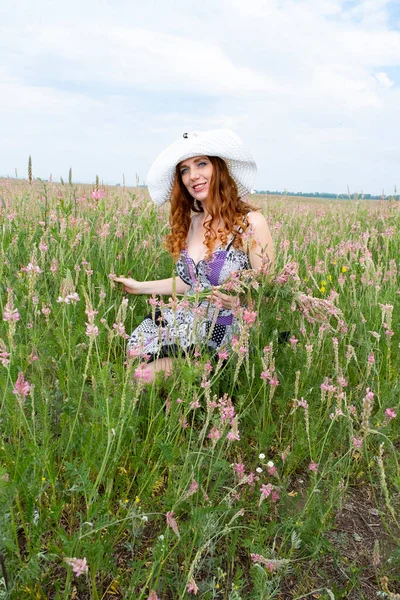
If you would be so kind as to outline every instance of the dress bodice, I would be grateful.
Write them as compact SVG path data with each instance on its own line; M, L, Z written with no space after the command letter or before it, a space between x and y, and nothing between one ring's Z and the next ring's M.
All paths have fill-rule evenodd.
M176 266L178 276L193 289L200 286L200 289L207 289L213 286L218 286L223 284L233 272L250 268L249 258L243 250L234 248L232 244L233 239L228 242L225 248L220 246L213 251L210 259L201 259L197 264L188 253L185 247L182 251Z

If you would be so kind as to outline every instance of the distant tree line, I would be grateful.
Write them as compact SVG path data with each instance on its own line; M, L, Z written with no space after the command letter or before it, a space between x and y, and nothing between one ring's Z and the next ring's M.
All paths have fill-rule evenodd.
M379 195L360 193L355 193L351 194L347 193L337 194L325 192L298 192L263 190L254 190L254 192L258 194L279 195L284 196L307 197L324 198L341 199L364 200L400 200L400 195L395 192L393 195L386 195L383 193Z

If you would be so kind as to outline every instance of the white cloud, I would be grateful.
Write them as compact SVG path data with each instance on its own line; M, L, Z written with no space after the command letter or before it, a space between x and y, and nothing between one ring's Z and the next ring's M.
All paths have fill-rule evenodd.
M3 169L11 173L31 153L35 155L34 165L46 176L50 171L63 173L72 164L75 175L92 180L98 171L104 179L120 181L122 172L133 182L137 171L143 179L155 154L185 130L226 127L235 129L249 145L260 167L255 187L342 191L348 183L352 190L377 191L397 183L399 154L396 132L399 127L400 82L395 78L396 68L400 68L400 33L390 15L396 0L297 0L206 0L193 6L185 0L175 0L174 5L156 0L139 3L117 0L113 4L71 1L67 10L46 0L31 4L26 0L16 0L11 6L0 8L0 108L3 118L0 158Z
M385 72L379 72L375 75L376 81L377 79L378 84L384 88L389 88L393 86L395 82L391 80Z

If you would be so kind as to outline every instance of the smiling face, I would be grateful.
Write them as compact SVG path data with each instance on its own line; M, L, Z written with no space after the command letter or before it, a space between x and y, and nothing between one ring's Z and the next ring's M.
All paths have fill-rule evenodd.
M192 197L201 202L205 201L208 196L214 167L207 156L197 156L183 161L178 165L178 169L181 176L182 182Z

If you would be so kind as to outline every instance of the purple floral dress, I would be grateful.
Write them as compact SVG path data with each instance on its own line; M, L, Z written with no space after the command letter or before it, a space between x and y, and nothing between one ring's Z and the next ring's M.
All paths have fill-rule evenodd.
M188 302L182 302L175 310L169 307L163 307L155 311L154 320L152 314L148 315L129 337L128 347L139 349L142 356L148 355L152 361L157 357L174 356L192 351L196 346L204 344L210 349L216 351L230 344L233 334L237 331L236 320L231 311L226 309L220 309L218 315L215 315L216 306L206 300L195 302L196 290L204 291L223 284L232 273L250 268L249 258L243 250L233 248L234 236L225 247L219 246L214 250L210 259L202 259L196 264L184 248L176 266L178 276L191 287L186 293Z

